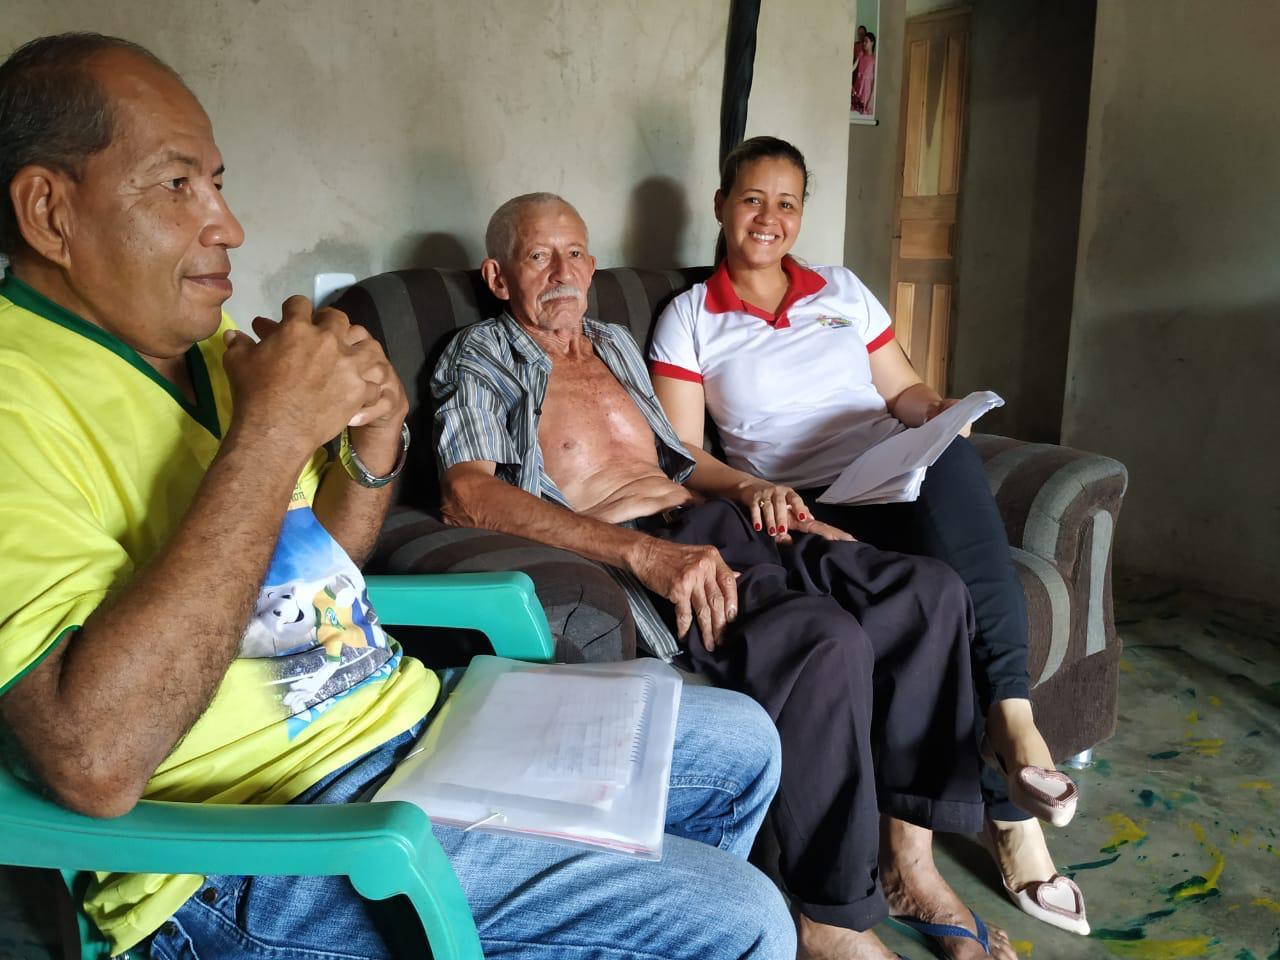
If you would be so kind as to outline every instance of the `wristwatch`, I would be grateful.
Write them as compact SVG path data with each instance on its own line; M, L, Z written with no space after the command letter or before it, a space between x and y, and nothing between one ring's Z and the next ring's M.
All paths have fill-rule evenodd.
M350 441L348 428L344 428L340 437L338 457L347 473L355 482L364 487L374 489L382 487L393 481L401 472L405 464L410 443L410 433L407 423L402 423L401 437L402 447L393 469L386 476L376 476L368 470Z

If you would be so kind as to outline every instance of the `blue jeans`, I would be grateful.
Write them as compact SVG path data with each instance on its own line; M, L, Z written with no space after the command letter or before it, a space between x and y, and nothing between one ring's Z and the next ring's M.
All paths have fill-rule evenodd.
M470 904L486 957L591 960L634 958L794 958L796 946L792 920L777 888L744 860L779 782L780 750L776 732L764 711L746 697L724 690L684 686L678 722L662 860L653 862L517 837L434 826L434 832L453 865ZM410 909L393 900L374 903L362 900L345 877L212 877L149 941L151 957L167 959L343 960L423 955L405 942L419 929ZM413 742L412 730L316 785L298 800L316 803L350 802L388 771Z

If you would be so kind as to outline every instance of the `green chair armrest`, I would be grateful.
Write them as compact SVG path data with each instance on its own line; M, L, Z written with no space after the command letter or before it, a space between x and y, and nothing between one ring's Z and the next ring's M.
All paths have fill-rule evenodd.
M521 572L499 573L400 575L369 575L366 579L371 602L380 619L388 625L449 627L479 630L487 635L497 655L528 661L549 662L554 659L554 642L543 610L537 599L531 579Z
M5 837L4 863L65 870L250 875L347 875L362 895L377 900L402 892L413 902L428 934L435 957L457 960L480 960L482 955L469 906L446 857L433 835L426 814L412 804L400 802L335 805L286 805L268 806L193 804L141 801L129 814L107 820L82 816L56 805L0 766L0 835Z
M414 805L400 802L332 805L220 805L140 801L127 815L107 820L82 816L59 806L0 765L0 837L4 837L3 863L71 872L88 870L133 873L348 876L361 894L373 900L404 893L412 901L428 935L433 955L441 960L482 960L482 952L466 898L446 857L433 835L427 815ZM385 624L477 629L484 632L499 655L531 661L551 661L555 645L531 580L523 573L496 573L367 577L370 599Z

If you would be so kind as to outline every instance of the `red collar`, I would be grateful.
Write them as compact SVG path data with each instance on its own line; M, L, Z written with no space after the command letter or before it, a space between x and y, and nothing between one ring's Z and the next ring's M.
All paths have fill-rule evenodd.
M782 267L788 278L788 289L778 308L776 315L745 301L737 295L727 270L727 260L721 262L706 283L706 295L704 309L709 313L723 313L740 311L763 320L776 329L789 328L788 311L796 302L819 292L825 287L826 281L820 274L801 265L788 255L782 262Z

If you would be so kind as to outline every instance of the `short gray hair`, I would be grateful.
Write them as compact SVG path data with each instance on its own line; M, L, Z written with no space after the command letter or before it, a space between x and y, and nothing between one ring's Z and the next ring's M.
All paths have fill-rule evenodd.
M554 204L562 205L570 211L584 224L584 233L586 229L585 222L574 206L557 194L546 192L534 192L515 197L503 203L490 218L485 234L486 255L500 263L509 262L514 255L517 231L521 216L530 208Z

